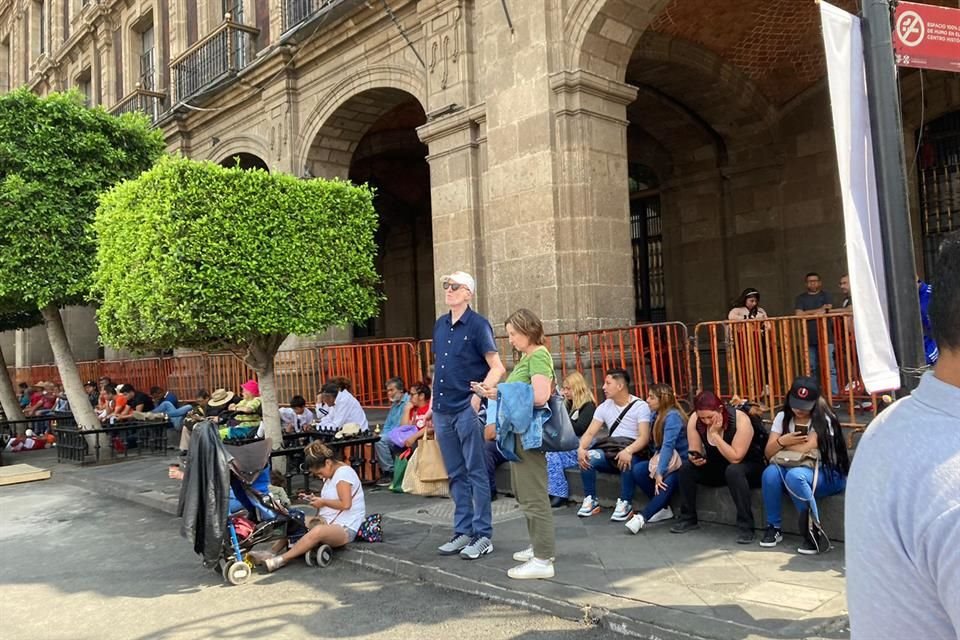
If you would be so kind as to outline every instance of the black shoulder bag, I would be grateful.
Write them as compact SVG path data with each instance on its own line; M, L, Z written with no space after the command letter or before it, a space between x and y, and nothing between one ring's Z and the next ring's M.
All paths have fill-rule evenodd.
M640 399L636 399L629 403L611 426L610 435L597 440L591 448L602 451L607 460L615 466L615 460L621 451L634 442L635 438L620 437L614 435L621 422L627 414ZM636 455L642 455L639 451Z

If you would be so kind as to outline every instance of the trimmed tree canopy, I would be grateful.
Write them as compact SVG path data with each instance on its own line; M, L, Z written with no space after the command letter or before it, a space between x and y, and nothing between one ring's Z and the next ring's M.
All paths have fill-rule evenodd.
M378 222L370 189L341 181L305 180L258 170L248 171L180 158L165 158L137 179L122 183L103 196L94 226L99 240L94 290L102 299L97 321L106 344L141 350L180 347L209 348L221 345L261 346L260 351L276 351L264 345L263 337L270 337L271 346L288 334L311 335L333 326L365 321L377 311L374 231Z
M15 301L19 309L41 309L51 304L59 306L87 301L96 247L88 226L92 222L99 194L123 179L133 178L152 165L165 149L161 132L151 129L145 116L133 114L115 117L100 109L87 109L78 93L58 94L40 98L24 88L0 97L0 298Z

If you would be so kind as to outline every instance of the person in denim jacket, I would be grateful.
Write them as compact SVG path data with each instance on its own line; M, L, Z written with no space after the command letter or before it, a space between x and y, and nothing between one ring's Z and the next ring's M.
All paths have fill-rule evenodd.
M650 500L643 511L633 516L625 525L635 535L647 524L674 518L669 504L670 499L679 483L678 469L669 470L675 452L680 464L687 460L688 446L686 431L687 415L678 404L673 390L668 384L652 385L645 400L655 415L652 431L653 452L659 455L656 466L652 468L652 460L635 462L630 473L621 474L621 495L632 495L638 485Z

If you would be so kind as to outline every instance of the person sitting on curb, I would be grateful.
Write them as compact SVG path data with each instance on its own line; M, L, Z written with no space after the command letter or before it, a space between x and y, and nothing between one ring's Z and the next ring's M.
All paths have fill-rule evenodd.
M636 455L646 450L650 440L650 409L646 402L630 393L630 376L626 370L619 368L608 370L602 388L607 399L595 411L593 420L581 439L578 456L585 497L577 515L581 517L590 517L601 512L597 495L597 473L619 474L631 469ZM632 490L629 496L621 492L610 521L621 522L628 520L632 513ZM597 435L606 426L608 430L608 437L595 441Z
M208 405L212 396L206 389L199 389L196 394L197 400L197 404L183 419L179 447L181 456L186 456L189 448L190 439L195 425L203 420L207 417Z
M155 404L150 414L149 418L143 414L135 412L135 419L148 419L152 418L168 419L171 423L173 427L178 429L182 427L186 415L190 413L194 408L189 403L178 407L177 398L171 391L165 391L159 387L155 386L151 388L150 395Z
M593 420L596 407L596 401L582 374L578 372L572 372L563 380L561 391L565 399L565 405L569 413L576 436L582 437ZM550 496L552 508L560 508L567 504L570 494L565 469L578 467L577 450L558 452L546 452L548 483L548 492Z
M326 544L333 548L342 547L355 540L359 528L365 517L365 497L360 478L350 466L336 459L334 452L322 442L314 441L305 448L306 463L312 475L324 480L320 495L302 494L310 505L318 510L317 517L312 521L308 532L283 554L277 555L271 552L255 550L249 553L255 562L264 566L268 572L273 572L321 544Z
M385 382L385 390L391 405L380 433L380 439L375 445L375 452L381 475L376 485L382 487L390 486L393 480L395 447L392 446L388 436L396 428L405 424L410 424L409 417L412 407L410 395L405 392L405 386L403 380L398 377L392 377Z
M154 404L152 398L147 394L137 390L131 383L123 383L116 387L118 393L123 395L126 399L126 404L129 409L129 413L127 417L132 417L132 412L145 413L154 411Z
M637 534L646 524L674 518L669 502L679 482L678 470L688 457L688 444L686 430L687 415L678 404L673 388L666 384L654 384L648 392L647 402L655 416L652 432L652 439L656 455L649 461L635 462L631 471L621 474L621 494L634 493L634 487L639 486L650 500L642 512L633 516L625 525L633 534Z
M681 495L681 512L679 521L671 528L671 532L680 534L699 528L696 503L698 483L713 486L727 485L737 511L738 544L750 544L755 540L754 523L750 492L750 487L759 487L764 465L763 452L766 434L757 434L747 413L725 405L710 391L702 391L694 400L695 413L690 416L687 427L687 435L689 446L688 460L680 467L679 484Z
M775 417L765 449L765 456L771 461L762 474L762 487L767 524L766 532L759 546L773 548L782 540L781 523L781 503L784 490L789 493L801 517L803 541L797 553L812 555L829 550L827 541L812 539L805 521L809 515L819 527L820 519L815 498L839 494L844 491L850 462L839 421L822 398L816 379L799 376L793 383L783 408ZM819 455L818 470L806 466L782 467L773 462L774 455L783 450L801 453L816 451Z

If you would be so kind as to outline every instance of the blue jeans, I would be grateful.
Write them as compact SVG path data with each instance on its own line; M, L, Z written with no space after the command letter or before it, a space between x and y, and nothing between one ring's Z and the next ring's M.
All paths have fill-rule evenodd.
M552 452L546 452L546 459L548 482L548 494L555 497L568 498L570 494L569 487L564 471L569 468L576 468L578 465L577 454L576 450L572 451Z
M830 387L833 396L839 395L839 391L835 359L835 344L827 344L827 350L829 359ZM812 345L808 347L812 377L817 378L818 384L820 383L819 348L817 345Z
M434 427L449 478L450 494L455 506L454 519L454 534L460 535L492 537L492 509L489 479L487 472L485 446L483 438L483 426L473 408L469 406L458 413L440 413L435 411L433 415Z
M762 474L762 490L767 524L778 528L782 526L781 507L782 496L785 490L784 484L789 488L790 496L799 512L809 508L816 521L820 521L819 514L815 498L835 495L843 492L846 484L846 477L837 471L820 467L815 495L811 490L814 473L812 469L805 467L782 468L774 464L769 464Z
M614 464L609 462L603 451L597 450L589 450L588 455L591 464L591 468L585 470L581 469L581 477L585 496L591 496L595 499L598 499L597 490L597 477L598 473L617 474L621 473L619 468ZM621 499L629 500L632 499L632 493L625 496L621 486Z
M183 418L194 408L190 405L186 404L178 408L173 406L173 404L165 400L154 407L153 413L165 413L169 418L174 427L178 429L182 426Z
M500 451L496 441L484 441L485 463L489 481L491 496L497 494L496 477L496 471L499 466L507 462L507 460ZM512 488L516 493L516 487Z
M631 502L635 493L635 489L639 487L647 496L650 500L641 513L646 521L669 505L671 496L679 484L679 474L675 472L668 475L663 479L668 488L655 495L655 486L654 479L649 476L649 461L634 462L630 473L621 473L621 496L630 496L625 499Z

